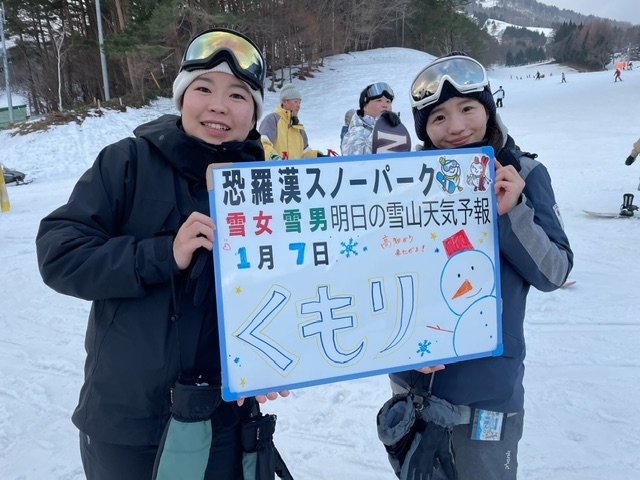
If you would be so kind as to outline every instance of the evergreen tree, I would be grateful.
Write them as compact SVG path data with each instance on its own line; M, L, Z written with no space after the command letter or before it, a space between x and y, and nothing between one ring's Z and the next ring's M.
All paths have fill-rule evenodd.
M514 66L515 64L514 56L513 55L511 51L512 50L508 50L506 57L506 62L505 60L506 66Z

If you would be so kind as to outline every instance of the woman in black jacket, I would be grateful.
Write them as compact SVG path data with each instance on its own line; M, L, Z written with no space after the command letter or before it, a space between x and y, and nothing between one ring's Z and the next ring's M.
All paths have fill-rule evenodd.
M68 202L42 220L36 241L39 266L44 282L58 292L92 302L85 344L86 351L85 378L72 422L79 428L82 463L88 479L151 479L158 445L170 415L170 391L178 378L194 377L201 383L220 386L220 359L211 253L215 227L210 217L205 173L209 164L264 160L264 155L255 125L262 113L265 66L263 57L253 42L231 30L215 29L198 34L190 43L173 86L174 100L181 116L167 115L136 128L134 136L105 147L92 166L77 183ZM256 400L224 403L216 410L207 478L235 480L242 477L242 453L239 436L241 422L249 417Z

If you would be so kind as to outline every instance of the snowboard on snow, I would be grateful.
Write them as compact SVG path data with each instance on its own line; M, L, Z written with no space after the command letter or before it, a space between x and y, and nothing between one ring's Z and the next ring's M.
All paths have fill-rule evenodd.
M601 218L614 218L631 219L635 218L636 219L640 219L640 215L624 216L618 213L608 212L596 212L584 210L582 211L589 216Z
M622 204L618 213L612 212L596 212L585 210L582 211L590 216L594 217L603 218L640 218L640 207L633 204L634 194L630 193L624 193L623 196L623 200ZM627 215L620 214L624 211ZM639 216L634 215L638 211Z
M372 149L372 153L408 152L411 151L411 139L407 128L401 123L396 126L392 126L385 117L380 117L376 122L373 130Z

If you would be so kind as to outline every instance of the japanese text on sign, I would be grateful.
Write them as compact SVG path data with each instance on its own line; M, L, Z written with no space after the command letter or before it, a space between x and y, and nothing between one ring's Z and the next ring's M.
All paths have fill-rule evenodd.
M492 180L491 148L457 150L293 161L240 163L209 169L211 212L217 227L214 256L223 370L223 395L228 399L285 388L323 383L408 368L495 354L501 347L499 312L496 217Z

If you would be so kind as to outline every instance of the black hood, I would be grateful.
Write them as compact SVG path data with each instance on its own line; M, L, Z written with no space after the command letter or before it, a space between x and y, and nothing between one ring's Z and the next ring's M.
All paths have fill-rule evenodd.
M253 128L245 141L233 141L215 145L207 143L195 137L190 136L184 132L180 117L176 115L165 115L157 119L137 127L134 131L135 136L145 139L157 148L165 159L175 167L177 171L192 181L198 183L206 180L206 171L209 164L218 163L264 161L264 153L260 139L260 133Z

